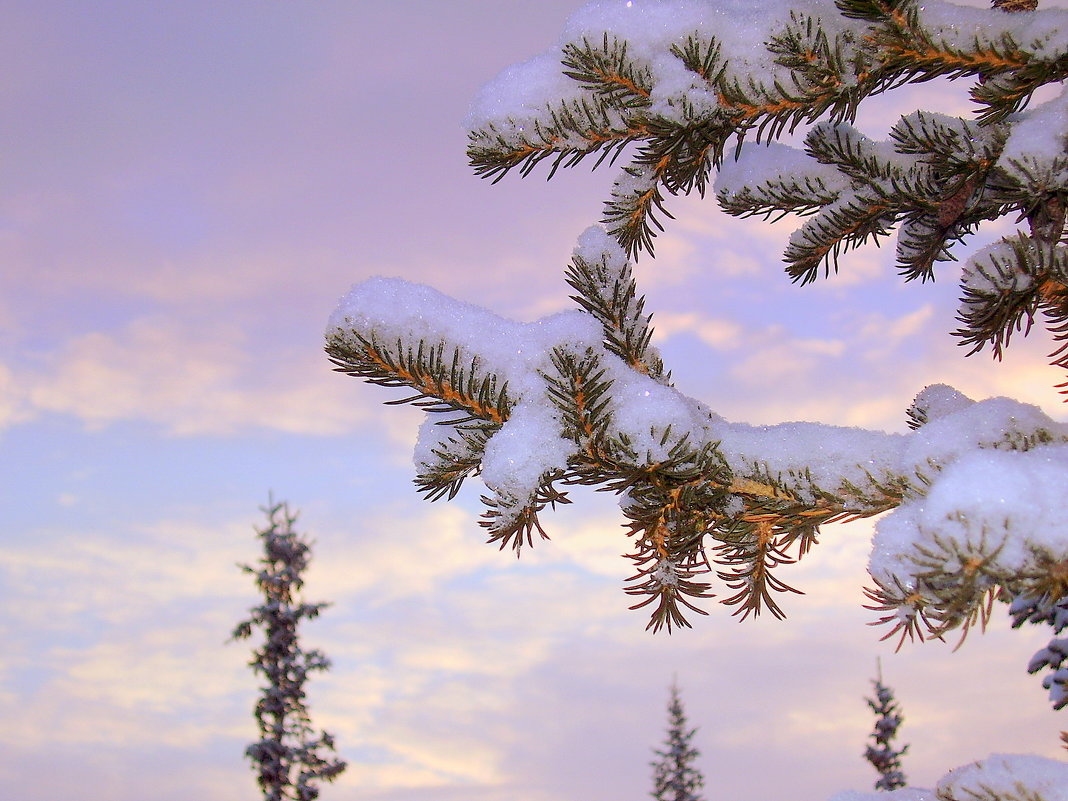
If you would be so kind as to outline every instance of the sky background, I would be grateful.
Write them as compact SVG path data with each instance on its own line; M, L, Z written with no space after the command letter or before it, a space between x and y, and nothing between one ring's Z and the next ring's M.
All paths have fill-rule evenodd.
M1068 728L1024 666L1044 640L1041 630L1010 632L1000 609L988 634L972 636L956 653L941 643L907 646L895 655L861 606L870 523L829 527L806 562L779 575L807 593L785 599L789 619L738 622L717 604L687 632L652 636L620 587L630 571L614 498L587 493L546 521L554 538L517 559L484 544L476 486L451 503L422 503L410 483L417 413L380 405L394 395L334 373L321 351L325 319L351 283L379 273L425 283L514 319L530 320L569 306L562 272L577 235L597 218L614 174L610 169L487 183L469 174L462 119L479 86L505 67L547 48L578 4L574 0L369 3L360 1L8 2L0 29L0 545L0 788L23 801L66 799L248 801L260 797L242 750L255 735L247 644L226 641L257 595L236 564L258 558L255 530L270 492L300 511L299 528L316 540L306 597L334 604L306 629L305 645L325 649L335 666L310 685L313 719L335 734L349 769L322 797L350 801L615 801L648 797L652 751L664 738L669 684L678 678L711 799L826 799L834 790L869 788L876 774L861 757L873 720L864 703L878 658L905 711L906 774L928 786L947 769L995 751L1059 755L1058 730ZM883 250L868 248L845 258L840 276L802 289L783 276L778 256L793 225L731 220L701 199L671 200L676 220L636 270L676 384L730 419L762 424L799 419L904 431L904 410L923 385L947 381L975 398L1008 393L1064 418L1041 337L1016 344L1000 366L984 353L966 360L952 338L957 268L945 267L934 285L902 284ZM964 86L932 85L930 101L903 90L865 110L860 125L876 137L917 102L964 113ZM1011 229L983 231L976 246Z

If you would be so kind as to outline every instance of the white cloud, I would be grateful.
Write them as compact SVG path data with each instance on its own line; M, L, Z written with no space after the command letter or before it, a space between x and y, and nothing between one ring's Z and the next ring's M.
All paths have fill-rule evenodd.
M846 342L837 339L801 338L790 337L780 326L771 326L763 331L757 341L747 345L745 355L729 369L734 378L753 384L765 386L772 385L789 376L831 372L829 361L842 355L846 348Z
M1058 721L1024 667L1036 635L997 628L953 657L936 644L889 655L859 604L867 537L862 527L828 526L813 554L781 576L809 594L785 599L790 620L737 623L714 601L692 631L653 637L621 588L628 547L611 497L545 519L554 539L517 559L484 544L469 492L458 503L418 507L382 500L381 459L407 459L408 449L353 454L350 468L364 493L327 522L308 526L318 541L307 594L334 602L306 631L336 664L311 684L313 718L335 733L352 767L332 793L360 801L590 801L643 795L652 747L662 741L666 685L678 673L711 783L723 798L823 798L851 775L864 787L872 778L859 756L870 723L862 699L878 652L905 708L917 780L927 783L947 767L998 749L1057 752ZM388 3L380 16L354 13L343 29L329 11L299 9L300 27L258 9L255 31L277 31L294 49L263 47L263 54L287 55L276 76L286 92L232 92L215 79L246 72L215 69L210 84L238 100L233 120L195 115L196 131L176 123L129 162L125 137L59 153L91 190L84 194L57 171L55 187L31 185L3 206L20 233L0 232L5 273L0 329L20 350L0 367L0 429L58 413L100 429L125 421L148 422L155 433L231 435L254 428L320 437L374 427L411 446L415 413L376 409L389 394L331 373L318 347L319 320L348 283L375 271L405 275L528 320L567 305L560 271L577 234L595 215L606 174L575 192L577 175L560 175L548 192L514 180L492 190L469 176L470 194L422 157L448 139L423 127L442 92L418 57L395 48L397 22ZM174 503L167 477L100 493L45 491L55 503L35 542L20 536L0 549L5 604L0 659L0 783L26 800L75 797L89 786L110 798L233 800L258 795L240 751L253 734L250 709L255 690L244 644L224 644L231 627L255 599L252 583L233 566L254 556L256 515L130 520L155 502ZM649 304L662 342L686 330L707 347L688 367L701 372L703 356L725 363L706 397L723 414L752 422L809 419L900 428L909 399L926 381L947 380L973 395L1012 394L1060 408L1043 355L1028 345L1001 366L922 339L943 313L884 306L852 320L859 342L821 324L848 293L880 269L868 251L846 256L842 274L813 300L782 302L780 253L797 221L735 220L695 198L669 200L677 219L638 266L642 287L679 303ZM150 164L165 185L188 163L206 171L188 179L226 208L213 241L178 253L125 226L109 206L134 199L112 188ZM21 89L46 110L86 80L143 121L174 105L162 82L134 77L118 95L108 81L127 51L108 37L149 28L101 25L99 40L71 29L71 47L38 47L57 56L5 74L22 85L46 63L50 82ZM447 50L511 62L516 44L483 22L488 11L448 7L443 17L458 21ZM54 458L53 441L26 425L24 442L4 452L13 480L9 509L20 507L19 458ZM430 96L390 83L383 106L357 82L365 55ZM247 157L227 175L208 175L218 144L197 137L204 129L228 135ZM188 29L167 29L164 53L229 58L235 54L189 46L189 30L203 31L193 5ZM211 43L241 47L264 40L239 24L212 27ZM560 28L534 34L511 6L499 15L536 45ZM63 86L71 55L101 57ZM318 62L324 42L303 35L329 28L335 62ZM883 132L899 112L887 107L864 121ZM109 510L75 527L92 499ZM388 175L369 205L366 175ZM306 480L328 482L334 465L317 465ZM185 163L159 147L190 143ZM407 127L351 125L369 115ZM449 87L478 78L449 71ZM288 478L295 471L279 459L268 465ZM314 330L306 345L293 342L297 330ZM58 147L47 136L25 152ZM566 9L532 11L535 23ZM257 343L257 329L286 332ZM368 48L352 47L350 33L368 38ZM55 456L58 471L83 464ZM165 235L169 217L147 221ZM883 96L909 106L907 91ZM147 435L134 448L156 447Z
M652 637L618 585L627 565L616 555L626 548L617 511L607 499L596 514L547 520L559 533L519 561L484 544L471 515L456 505L430 505L422 513L385 509L350 528L338 523L309 522L317 544L305 595L334 602L306 631L306 646L323 648L335 666L310 684L313 719L335 734L352 767L337 789L361 798L439 799L461 789L474 798L611 797L647 780L645 763L663 736L663 695L673 673L680 673L692 724L701 727L703 765L731 797L774 794L782 779L758 768L766 760L806 763L812 776L795 780L804 789L839 782L871 725L861 697L879 645L858 598L867 538L865 523L829 527L803 564L783 570L780 576L809 594L785 599L790 620L737 623L714 601L692 631ZM154 521L141 526L138 539L54 532L50 540L7 554L8 603L17 613L82 632L61 644L22 635L4 657L39 666L33 689L9 669L0 698L8 747L49 747L67 755L89 746L99 753L118 749L135 762L143 745L184 750L191 765L224 740L234 749L232 780L241 781L240 741L250 739L254 679L244 666L248 644L225 644L229 628L255 599L251 582L232 566L247 559L255 544L249 521ZM939 683L897 685L910 725L907 741L962 727L984 728L978 717L992 714L980 705L945 705ZM952 675L990 692L1005 673L1021 673L1028 646L1015 631L1006 640L977 638L966 675ZM1057 722L1035 716L1045 703L1033 686L1034 703L1012 715L1027 733L1024 748L1054 738ZM894 679L909 672L896 664L924 650L911 649L885 668ZM1016 656L1002 655L993 674L986 647L1004 650L1009 643ZM945 753L929 753L924 763L947 767ZM39 591L45 578L64 592Z
M207 331L160 317L143 317L114 332L90 332L73 337L32 368L0 368L0 422L12 425L44 412L74 415L94 430L117 422L149 421L176 435L226 434L253 427L303 434L320 435L348 433L365 423L378 398L355 390L355 384L330 371L328 361L318 352L300 356L270 351L258 354L256 344L230 326L220 324Z
M0 430L19 423L24 422L32 418L32 413L24 399L24 394L17 377L12 370L0 363Z
M717 350L731 349L738 346L742 340L743 330L742 326L732 320L724 318L713 318L693 312L684 313L658 312L654 319L654 332L656 341L662 341L680 333L692 333L704 343Z
M932 319L934 315L934 307L930 304L926 304L915 310L894 318L888 318L879 312L868 315L861 327L859 332L860 336L878 340L888 348L896 347L902 340L919 334Z

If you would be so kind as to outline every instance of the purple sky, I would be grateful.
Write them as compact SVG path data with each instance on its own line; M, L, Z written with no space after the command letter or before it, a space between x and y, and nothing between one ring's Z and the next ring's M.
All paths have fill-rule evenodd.
M691 632L652 636L620 588L630 569L614 499L590 493L548 521L553 539L518 560L483 544L475 486L452 503L423 504L411 486L410 455L419 415L380 404L394 396L333 373L321 352L323 325L349 284L378 273L420 281L513 318L530 320L569 305L562 272L577 235L598 217L613 171L481 182L467 169L461 120L481 82L552 43L577 3L279 1L151 3L42 0L5 7L0 43L0 409L3 619L0 623L0 788L21 801L67 799L249 801L259 796L242 750L255 733L250 711L256 692L245 645L225 642L256 593L234 564L257 558L254 530L270 491L302 511L299 526L317 541L307 595L334 603L306 633L335 663L310 689L314 720L334 732L350 768L322 797L355 801L616 801L648 797L651 751L663 738L668 686L678 676L712 799L825 798L835 789L867 789L876 775L860 756L873 721L863 702L878 657L905 710L906 774L922 787L953 766L999 751L1055 755L1063 717L1049 711L1038 680L1023 672L1043 633L1007 631L1003 614L957 651L936 642L892 652L861 607L869 525L830 526L806 563L780 575L808 594L786 599L789 619L738 622L714 604ZM902 285L880 249L845 257L841 276L802 289L783 277L778 258L792 225L726 219L709 200L674 200L675 224L637 269L675 382L728 418L757 423L805 419L902 431L906 406L926 383L949 382L975 398L1004 393L1037 403L1064 420L1041 339L1019 344L1000 366L984 354L965 360L952 339L956 272L949 266L934 285ZM877 137L917 96L901 92L868 111L862 120ZM963 87L931 87L938 110L964 109Z

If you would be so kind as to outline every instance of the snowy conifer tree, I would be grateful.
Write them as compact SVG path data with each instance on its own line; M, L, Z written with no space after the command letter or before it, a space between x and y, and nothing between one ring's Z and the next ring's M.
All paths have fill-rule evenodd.
M371 279L343 298L327 326L327 352L338 371L407 392L405 399L429 412L417 445L417 486L430 499L454 496L468 477L479 476L486 487L484 524L491 542L518 551L546 535L541 519L544 508L567 502L569 485L590 485L619 493L635 571L625 590L651 611L651 629L687 626L718 578L741 619L767 611L781 618L779 568L808 554L823 524L883 515L875 527L868 594L890 636L922 638L985 621L995 598L1013 602L1013 613L1046 626L1068 594L1068 428L1032 406L1003 398L976 401L943 384L924 388L906 411L912 433L900 435L800 422L758 427L727 421L706 405L679 392L651 341L652 325L633 275L632 260L651 251L673 195L714 190L720 207L733 216L804 217L784 252L788 277L805 285L839 268L840 257L865 242L897 234L896 262L904 280L928 281L984 222L1016 221L1016 232L968 257L961 282L956 336L971 353L988 348L999 358L1014 336L1042 321L1055 339L1053 384L1068 370L1068 247L1063 240L1068 183L1068 92L1058 86L1068 74L1068 13L1036 8L1033 0L995 0L993 9L963 8L945 0L623 0L593 4L575 13L558 47L506 71L484 89L471 110L469 156L475 173L496 180L547 165L550 177L591 158L598 165L624 162L599 226L582 233L565 276L577 308L525 325L398 279ZM883 142L871 139L851 124L867 98L937 77L969 80L976 113L965 118L919 109L899 119ZM1013 761L991 762L947 776L942 798L967 797L969 782L1014 788ZM1054 669L1049 689L1056 704L1064 686L1056 647L1038 661ZM803 149L779 141L804 130ZM1053 90L1044 102L1030 101L1042 87Z
M653 789L651 796L658 801L704 801L700 791L704 783L703 775L693 764L700 752L691 744L697 728L689 729L677 685L673 682L668 709L668 730L663 750L655 750L658 759L651 763L653 768Z
M874 686L874 697L866 699L868 705L878 718L870 736L875 744L868 744L864 755L880 775L874 786L876 790L892 790L906 786L907 782L901 767L901 757L907 752L908 744L896 751L892 745L903 719L891 688L883 684L880 669L878 678L872 682Z
M319 780L332 781L347 767L345 761L329 756L334 750L334 738L324 731L314 735L305 701L304 686L310 673L329 669L329 660L318 650L305 651L300 645L298 627L302 620L315 618L327 604L309 604L299 601L297 596L303 585L302 575L310 560L310 544L292 529L297 518L284 503L269 502L265 511L268 517L267 526L256 532L263 542L264 554L256 567L243 565L242 570L255 576L257 586L263 595L263 602L251 610L251 617L237 625L233 633L234 639L248 639L257 629L263 632L263 645L253 652L252 669L268 681L253 711L262 737L246 749L246 754L254 764L264 801L312 801L319 796Z

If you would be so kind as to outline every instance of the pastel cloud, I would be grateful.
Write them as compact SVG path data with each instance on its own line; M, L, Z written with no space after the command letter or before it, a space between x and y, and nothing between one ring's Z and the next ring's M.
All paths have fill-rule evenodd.
M484 544L474 486L452 504L421 505L406 482L417 414L378 406L394 396L331 373L320 351L324 318L348 284L375 273L403 275L524 320L569 306L561 273L577 234L598 215L613 169L489 185L468 175L458 123L478 81L555 38L572 2L536 4L298 5L225 10L211 27L199 2L154 12L127 3L64 15L13 9L0 33L1 91L24 109L0 135L8 177L0 204L0 416L5 448L4 509L15 518L0 555L6 609L0 665L0 784L26 801L76 797L90 787L106 798L217 801L258 797L242 751L254 733L246 646L224 641L255 595L235 563L255 559L255 508L241 512L229 471L300 489L304 528L317 540L308 596L334 603L306 633L335 663L310 690L314 718L337 735L351 769L330 793L364 801L585 801L643 795L653 746L662 739L667 683L678 674L710 782L724 798L817 798L873 779L857 753L872 722L862 701L878 653L906 709L911 776L927 784L948 767L1000 749L1056 754L1060 723L1023 667L1041 638L997 623L954 656L938 643L891 653L861 607L867 524L827 527L813 553L781 576L809 594L786 599L790 620L736 622L714 602L692 631L652 638L620 587L630 568L614 497L579 490L575 505L545 519L553 538L517 559ZM946 380L972 395L1011 394L1060 410L1041 335L1014 344L1006 363L992 366L984 353L966 361L951 340L953 266L937 284L906 293L879 250L849 253L839 277L803 289L790 284L777 260L795 221L732 220L697 198L668 200L676 219L636 270L678 382L728 417L757 423L803 418L900 429L907 403L923 384ZM915 96L895 91L863 124L884 130ZM190 451L180 464L134 475L146 453L170 453L176 439ZM412 30L435 48L396 46ZM288 459L291 438L313 456Z
M363 519L355 530L311 515L310 529L319 542L308 585L309 597L335 602L307 631L308 645L322 647L334 659L334 670L316 680L311 699L317 722L338 734L343 752L357 763L340 785L358 798L446 798L462 789L475 799L538 798L581 787L621 788L645 782L645 763L661 734L664 686L672 671L680 673L692 721L702 727L702 747L724 791L773 792L773 778L753 779L769 746L787 750L801 736L812 740L797 768L848 764L870 721L860 701L874 650L884 651L884 668L907 677L906 663L938 645L912 649L896 657L877 647L859 599L867 537L863 525L827 527L821 544L801 565L781 575L810 594L789 600L790 621L761 620L738 625L714 604L693 630L669 638L648 636L619 587L624 540L612 509L561 527L557 536L520 561L483 544L471 516L453 504ZM17 712L4 710L13 747L47 743L76 760L80 748L127 749L127 759L138 759L142 743L189 752L226 746L235 756L251 734L247 715L254 683L244 664L245 645L225 645L225 633L253 600L252 584L232 566L255 554L250 521L185 522L168 518L145 526L141 545L57 533L47 544L23 546L7 557L9 603L86 633L82 646L55 646L23 636L17 649L21 663L45 666L44 683L30 694L10 675L0 697L22 696ZM976 650L957 665L983 663L984 684L996 684L986 649L998 649L997 674L1019 672L1029 646L1018 632L995 633L965 646ZM989 714L973 706L946 707L941 696L915 682L904 695L911 721L941 709L935 729L966 727L967 714ZM1026 731L1041 750L1043 731L1056 727L1035 687L1029 687ZM62 576L63 595L36 593L45 575ZM250 782L236 755L226 781ZM773 738L757 711L773 709L777 722ZM925 763L945 767L945 751L928 755ZM858 783L867 780L857 762Z
M73 415L94 429L120 421L144 420L176 435L222 434L255 426L315 436L348 432L364 421L375 400L357 392L329 371L328 361L317 352L297 356L265 347L261 354L244 333L222 323L209 328L190 326L165 317L141 317L113 332L94 331L70 338L55 351L38 359L34 367L7 367L0 371L8 426L46 412Z
M735 349L741 342L743 329L737 322L727 319L706 317L695 312L683 313L666 312L655 315L654 339L658 342L683 332L693 333L703 342L709 346L718 350Z

